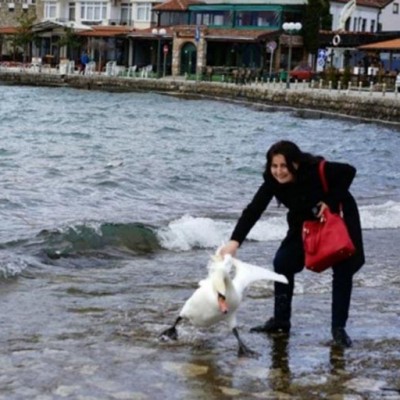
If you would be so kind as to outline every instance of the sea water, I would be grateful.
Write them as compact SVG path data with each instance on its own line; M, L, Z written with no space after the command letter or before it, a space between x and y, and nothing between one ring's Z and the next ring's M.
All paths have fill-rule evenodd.
M294 113L259 111L251 107L209 100L188 100L151 93L109 93L62 89L0 86L0 119L1 133L0 156L0 247L1 359L0 398L104 398L198 398L203 389L210 397L220 398L228 389L237 390L242 398L253 392L266 393L276 390L273 379L266 382L257 375L266 376L272 370L271 355L259 338L250 337L262 355L263 366L252 363L249 377L242 370L239 378L230 372L235 359L235 340L217 329L202 334L183 326L183 337L178 346L158 343L158 333L175 319L180 307L206 273L208 258L220 244L227 240L240 214L261 183L266 151L274 142L283 139L295 141L303 150L324 156L328 160L347 162L358 168L351 190L359 203L368 263L355 278L354 331L365 341L362 353L366 356L373 346L368 340L399 340L398 311L391 296L399 293L398 246L400 235L400 133L394 129L364 122L298 118ZM295 304L305 301L310 312L298 311L295 315L306 331L320 320L317 347L323 356L329 338L330 296L330 274L303 273L296 279ZM274 252L287 229L284 209L273 202L249 235L238 256L248 262L270 268ZM251 289L241 324L245 326L265 320L271 314L273 286L269 282ZM304 380L303 374L322 366L308 353L293 353L292 361L298 368L297 385L308 388L322 382ZM350 375L339 393L363 392ZM380 376L372 381L395 391L392 376ZM326 380L323 390L326 395L337 388ZM373 322L383 311L387 312L380 328ZM291 393L291 382L279 389ZM164 378L156 378L161 364ZM300 334L293 341L302 343ZM376 295L372 304L367 300Z

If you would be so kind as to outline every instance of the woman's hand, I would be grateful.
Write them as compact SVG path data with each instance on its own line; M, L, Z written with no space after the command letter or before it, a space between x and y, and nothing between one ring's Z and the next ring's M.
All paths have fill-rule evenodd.
M236 252L239 247L239 242L238 242L234 240L229 240L224 246L219 249L219 254L222 256L229 254L233 257L236 255Z
M317 215L316 216L316 217L321 219L323 217L324 211L325 209L329 209L328 205L322 201L317 204L319 209L319 211Z

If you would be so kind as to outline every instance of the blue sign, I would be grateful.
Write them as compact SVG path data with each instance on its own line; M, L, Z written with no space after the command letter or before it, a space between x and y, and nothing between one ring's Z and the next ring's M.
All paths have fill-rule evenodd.
M321 59L326 59L327 57L327 51L324 49L319 49L318 52L318 58Z
M197 44L200 40L200 26L197 25L196 27L195 34L195 40Z

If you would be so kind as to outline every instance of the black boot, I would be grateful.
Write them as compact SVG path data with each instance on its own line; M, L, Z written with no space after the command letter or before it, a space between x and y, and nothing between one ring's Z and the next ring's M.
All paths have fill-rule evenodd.
M334 327L336 328L332 328L332 334L333 340L335 345L345 348L348 348L352 346L352 341L350 337L347 334L344 328L340 327Z
M290 321L279 321L274 318L270 318L266 323L262 325L256 326L250 329L250 332L255 333L265 333L269 334L276 333L289 333L290 331L291 326Z

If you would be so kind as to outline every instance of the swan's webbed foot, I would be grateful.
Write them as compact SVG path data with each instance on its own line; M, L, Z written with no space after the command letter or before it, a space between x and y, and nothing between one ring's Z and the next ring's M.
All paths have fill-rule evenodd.
M232 331L238 341L239 347L238 352L238 356L240 357L257 358L259 355L260 354L250 349L244 344L240 338L237 328L233 328L233 330Z
M178 338L177 330L175 326L176 325L174 325L161 333L159 337L162 341L165 341L169 339L173 340L177 340Z
M161 340L165 341L169 339L176 340L178 339L178 336L176 326L182 319L182 317L178 316L173 326L162 332L159 337Z
M241 357L253 358L257 358L261 355L260 354L250 349L245 345L244 346L243 341L240 345L239 343L238 356Z

